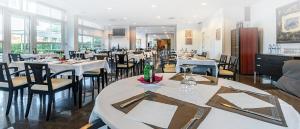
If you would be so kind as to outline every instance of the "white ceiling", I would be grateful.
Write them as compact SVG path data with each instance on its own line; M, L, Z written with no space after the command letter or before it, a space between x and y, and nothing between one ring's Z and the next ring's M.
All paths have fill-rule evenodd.
M173 25L183 23L188 23L188 24L201 22L204 19L213 14L217 10L221 8L226 8L234 6L245 6L259 0L38 0L50 5L58 7L73 13L94 21L101 25Z

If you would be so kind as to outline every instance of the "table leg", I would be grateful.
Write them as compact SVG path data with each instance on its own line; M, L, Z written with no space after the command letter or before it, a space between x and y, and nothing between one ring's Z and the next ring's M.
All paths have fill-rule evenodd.
M78 95L79 95L78 97L79 101L78 99L79 103L79 108L83 107L82 106L82 79L79 79L78 75L76 78L76 81L78 84L77 83L78 87Z

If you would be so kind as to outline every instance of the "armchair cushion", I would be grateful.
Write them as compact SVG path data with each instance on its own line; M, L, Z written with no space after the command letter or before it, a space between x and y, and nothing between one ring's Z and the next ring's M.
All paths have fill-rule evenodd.
M13 86L15 87L22 86L26 84L27 84L27 80L26 77L14 77L16 78L12 78ZM8 83L6 82L0 82L0 87L9 88Z
M65 79L57 78L53 78L52 80L51 78L52 83L52 87L54 91L55 90L68 85L71 84L72 84L72 79ZM45 85L35 84L30 88L33 90L48 91L48 85Z
M227 70L222 70L222 68L219 72L220 75L233 76L234 74L234 72Z
M117 64L117 67L120 68L127 68L127 64ZM128 63L128 67L133 67L135 65L132 63Z

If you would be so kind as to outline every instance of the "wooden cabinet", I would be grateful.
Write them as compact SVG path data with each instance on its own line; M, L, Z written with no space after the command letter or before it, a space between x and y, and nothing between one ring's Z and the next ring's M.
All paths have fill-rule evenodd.
M255 70L255 55L258 53L259 49L259 36L258 29L256 28L241 28L239 29L238 29L231 31L231 55L239 58L239 73L242 74L253 74Z
M284 64L284 61L293 60L299 60L300 58L300 57L287 56L281 55L262 54L261 54L256 54L256 58L255 56L256 62L256 72L261 75L263 75L270 76L272 80L277 81L282 75L282 68Z

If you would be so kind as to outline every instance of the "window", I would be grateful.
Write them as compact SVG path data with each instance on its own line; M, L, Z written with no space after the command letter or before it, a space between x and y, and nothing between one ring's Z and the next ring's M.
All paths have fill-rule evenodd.
M2 61L3 57L3 11L0 7L0 60L2 63L3 59Z
M62 49L62 26L61 22L55 22L44 20L38 20L37 23L37 28L36 26L37 33L36 37L37 43L37 51L40 52L53 52L58 51Z
M29 53L30 48L29 41L29 19L25 17L21 16L11 16L11 48L12 53Z
M25 7L25 11L40 15L59 20L64 20L63 16L64 12L61 10L54 8L51 7L41 3L31 1L29 2L25 5L23 5L28 7Z
M79 48L80 50L93 49L103 49L104 47L103 43L102 42L102 36L103 32L100 30L89 28L84 27L80 27L79 30L78 40L79 44Z

